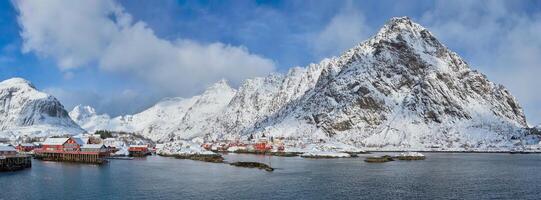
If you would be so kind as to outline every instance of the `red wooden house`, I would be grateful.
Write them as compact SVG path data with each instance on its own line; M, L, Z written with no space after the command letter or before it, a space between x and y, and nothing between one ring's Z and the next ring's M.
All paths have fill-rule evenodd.
M64 147L63 145L71 138L47 138L42 144L42 150L47 151L63 151Z
M24 144L20 144L16 147L19 152L30 152L37 148L37 146L31 143L22 143Z
M128 149L130 156L143 156L150 155L151 153L148 147L148 145L130 145Z
M270 151L272 148L272 146L265 137L261 138L254 144L254 146L255 150L258 151Z
M105 151L105 146L101 145L85 144L84 141L79 139L69 137L71 138L47 138L42 144L42 148L36 149L34 150L35 158L40 159L54 161L61 161L80 162L93 163L100 164L105 162L104 157L109 154Z

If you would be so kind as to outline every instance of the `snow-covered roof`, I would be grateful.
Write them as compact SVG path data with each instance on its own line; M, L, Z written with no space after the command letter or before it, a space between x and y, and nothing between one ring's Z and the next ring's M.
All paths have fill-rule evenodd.
M70 139L68 138L48 138L41 144L46 145L62 145L68 141Z
M148 148L148 145L131 145L128 147L132 148L130 147L139 148Z
M24 144L19 144L20 146L27 147L34 147L35 145L31 143L22 143Z
M91 138L81 137L73 137L73 139L78 143L76 144L82 145L87 144L89 143L89 139Z
M13 146L5 145L0 145L0 151L3 152L15 152L16 150Z
M83 144L85 145L81 146L81 149L98 149L104 147L104 145L102 144Z

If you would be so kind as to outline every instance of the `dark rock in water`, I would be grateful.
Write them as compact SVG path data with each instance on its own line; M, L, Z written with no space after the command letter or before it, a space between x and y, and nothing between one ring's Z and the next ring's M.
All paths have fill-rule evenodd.
M295 157L300 155L302 153L296 152L272 152L269 154L273 156L288 157Z
M274 168L273 168L268 165L263 163L253 162L235 162L230 164L230 165L239 167L252 168L257 168L265 170L271 172L269 171L274 171Z
M425 157L423 156L397 156L397 159L400 160L425 160Z
M365 162L374 163L381 163L385 162L394 161L394 160L391 156L385 155L386 156L376 157L369 157L364 160Z
M207 162L216 163L222 163L224 162L224 158L220 155L219 154L211 155L198 154L186 155L179 154L177 155L162 155L160 156L170 157L174 157L178 159L187 159L191 160Z

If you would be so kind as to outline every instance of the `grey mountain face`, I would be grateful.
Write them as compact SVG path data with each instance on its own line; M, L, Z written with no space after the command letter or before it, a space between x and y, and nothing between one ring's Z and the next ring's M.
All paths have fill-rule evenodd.
M74 134L84 132L76 123L72 121L67 112L59 101L52 96L38 91L30 82L20 78L13 78L0 82L0 136L14 139L20 136L46 136L51 135Z
M487 148L491 146L511 145L510 141L511 137L523 134L521 130L526 127L526 120L521 107L516 100L503 86L492 83L483 74L471 69L466 62L439 42L428 30L406 18L393 18L372 38L351 49L338 58L329 59L305 69L293 69L286 75L275 75L246 81L232 101L223 116L219 121L223 126L221 131L227 135L258 133L264 133L268 135L315 139L322 138L371 147L389 147L424 148L430 146L441 146L449 148Z

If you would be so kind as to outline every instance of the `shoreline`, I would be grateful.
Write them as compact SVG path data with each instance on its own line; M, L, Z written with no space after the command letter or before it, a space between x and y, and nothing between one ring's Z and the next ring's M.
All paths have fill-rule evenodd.
M390 152L416 152L435 153L500 153L519 154L541 154L541 151L439 151L419 150L410 150L412 151L398 150L395 151L391 150L376 150L372 151L368 151L366 152L372 153L372 152L376 153L381 152L381 153Z

